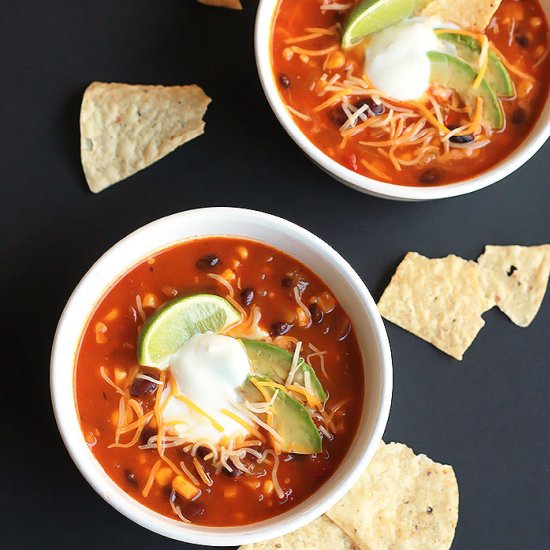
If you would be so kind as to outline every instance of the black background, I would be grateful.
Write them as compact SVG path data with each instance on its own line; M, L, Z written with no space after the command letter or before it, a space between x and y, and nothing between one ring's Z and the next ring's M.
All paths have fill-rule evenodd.
M246 3L244 13L209 8L188 0L141 0L49 1L2 0L0 4L0 84L1 264L3 362L0 470L0 546L4 548L156 549L186 546L149 532L126 519L99 498L78 473L63 446L52 416L48 384L49 354L56 323L70 292L95 259L127 233L152 220L180 210L216 205L242 206L272 213L301 224L334 246L357 270L377 300L404 253L413 249L433 258L453 253L474 260L487 244L540 244L550 242L550 142L528 164L502 182L467 197L417 204L384 201L354 192L324 175L296 147L275 120L259 85L253 54L254 1ZM461 506L454 549L541 549L549 546L550 304L548 297L533 324L525 330L517 327L495 308L483 316L487 323L461 364L390 323L387 327L394 355L395 387L386 440L402 442L440 462L453 464L459 481ZM85 86L94 80L150 84L200 84L214 100L207 113L207 133L146 170L94 197L88 190L79 163L78 109Z

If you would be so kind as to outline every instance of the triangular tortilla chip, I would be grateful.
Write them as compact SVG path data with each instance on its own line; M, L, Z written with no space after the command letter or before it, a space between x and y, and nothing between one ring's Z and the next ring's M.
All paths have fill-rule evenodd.
M352 540L346 535L342 529L325 516L321 516L310 524L286 535L266 542L246 545L241 546L239 550L350 550L354 550L355 546Z
M478 262L480 269L481 284L488 298L496 303L500 310L504 313L516 324L521 327L526 327L532 322L541 306L547 287L550 270L550 245L533 246L529 247L517 246L497 246L487 245L484 254L479 257Z
M441 259L429 259L414 252L409 252L397 269L390 283L384 292L378 304L379 310L383 317L421 338L453 357L460 360L484 324L481 314L494 305L485 295L479 281L479 267L476 263L451 255Z
M198 0L200 3L211 6L219 7L223 7L236 10L243 10L240 0Z
M407 446L398 443L382 444L360 480L338 504L328 511L327 515L347 533L361 549L376 550L406 549L413 550L446 550L451 547L458 519L459 494L456 478L452 467L434 462L425 455L416 455Z
M86 90L82 102L80 120L81 142L81 159L86 179L91 190L96 193L152 164L167 155L181 145L204 133L204 123L202 119L211 100L199 86L152 86L94 82Z
M479 32L483 31L487 26L500 5L501 0L431 0L421 12L421 16L435 16L441 21L454 23L464 30Z

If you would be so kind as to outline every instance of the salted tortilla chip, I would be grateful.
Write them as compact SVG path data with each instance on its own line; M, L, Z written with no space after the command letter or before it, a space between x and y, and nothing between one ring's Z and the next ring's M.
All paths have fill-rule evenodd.
M501 0L431 0L421 12L421 16L434 16L442 21L454 23L463 29L477 32L481 32L487 27L496 11L500 7Z
M204 123L202 119L211 100L199 86L152 86L94 82L86 90L82 102L80 118L81 144L81 159L86 179L91 190L96 193L152 164L167 155L179 146L204 133Z
M390 321L432 344L439 349L460 361L479 331L485 324L481 314L494 305L485 295L479 281L479 267L476 263L451 255L441 259L429 259L414 252L409 252L397 269L389 285L384 292L378 304L381 315Z
M362 550L376 550L404 549L411 550L443 550L451 547L458 519L459 495L457 481L452 467L434 462L425 455L416 455L407 446L398 443L382 444L359 481L339 503L327 512L328 516L346 532Z
M198 0L200 3L211 6L219 7L223 7L236 10L243 10L240 0Z
M533 246L529 247L519 246L497 246L487 245L484 254L479 257L478 262L480 269L481 284L489 299L494 301L501 311L507 315L514 323L521 327L526 327L531 323L539 310L545 294L550 273L550 245Z
M284 536L266 542L246 545L241 546L239 550L349 550L353 550L356 548L352 540L345 534L343 530L339 527L326 516L322 516L306 526Z

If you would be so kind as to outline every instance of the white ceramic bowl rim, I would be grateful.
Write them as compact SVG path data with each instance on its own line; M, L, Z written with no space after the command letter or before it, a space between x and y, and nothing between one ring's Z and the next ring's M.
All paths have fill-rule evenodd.
M299 128L288 111L279 93L271 61L271 32L273 20L279 0L260 0L256 18L255 37L256 62L261 83L268 101L278 120L289 135L306 154L320 167L334 178L354 189L382 198L413 201L448 198L474 192L501 180L525 164L542 146L550 136L550 100L546 101L545 107L531 132L521 145L503 160L494 166L474 177L457 183L431 187L412 187L381 182L355 172L343 166L325 154L310 141ZM541 0L541 5L550 20L550 0Z
M171 538L196 544L227 546L257 542L283 535L308 523L326 511L344 495L363 472L379 444L388 419L392 389L392 372L390 348L383 323L373 300L360 278L346 261L326 243L303 228L280 218L256 211L224 207L198 209L171 215L153 222L135 231L109 249L90 269L77 286L68 301L59 321L52 348L50 380L53 408L60 433L73 460L85 478L102 497L125 516L150 530ZM260 241L289 253L289 247L301 247L317 262L326 266L326 273L340 278L342 288L349 288L349 296L335 293L340 303L347 300L358 312L350 315L355 326L355 317L362 317L364 322L356 333L364 358L367 337L372 341L366 351L376 359L373 371L378 381L376 397L369 405L366 391L360 428L352 446L335 474L310 497L287 512L266 521L240 527L212 527L188 526L153 511L133 499L112 481L88 448L81 430L74 396L74 363L82 331L94 306L113 283L132 266L154 253L179 242L210 235L233 235ZM274 235L273 239L288 242L287 248L270 242L268 235ZM230 231L217 230L222 227L232 227ZM349 315L349 308L342 304ZM368 369L365 361L365 376ZM371 428L363 427L368 422Z

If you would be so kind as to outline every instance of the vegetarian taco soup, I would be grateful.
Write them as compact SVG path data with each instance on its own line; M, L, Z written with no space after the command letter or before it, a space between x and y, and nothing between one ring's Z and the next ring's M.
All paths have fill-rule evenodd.
M132 268L107 291L91 316L84 331L76 361L75 384L80 423L87 444L108 475L128 494L154 511L184 522L213 526L241 525L271 518L303 501L334 473L349 448L357 430L364 394L362 357L348 317L324 283L299 261L264 244L235 238L210 237L188 241L158 253Z
M381 181L410 186L439 185L474 177L501 161L525 140L540 114L548 97L550 62L548 55L548 25L538 0L367 0L360 1L304 0L280 0L274 20L272 34L272 63L280 94L294 120L306 137L325 154L350 170Z

